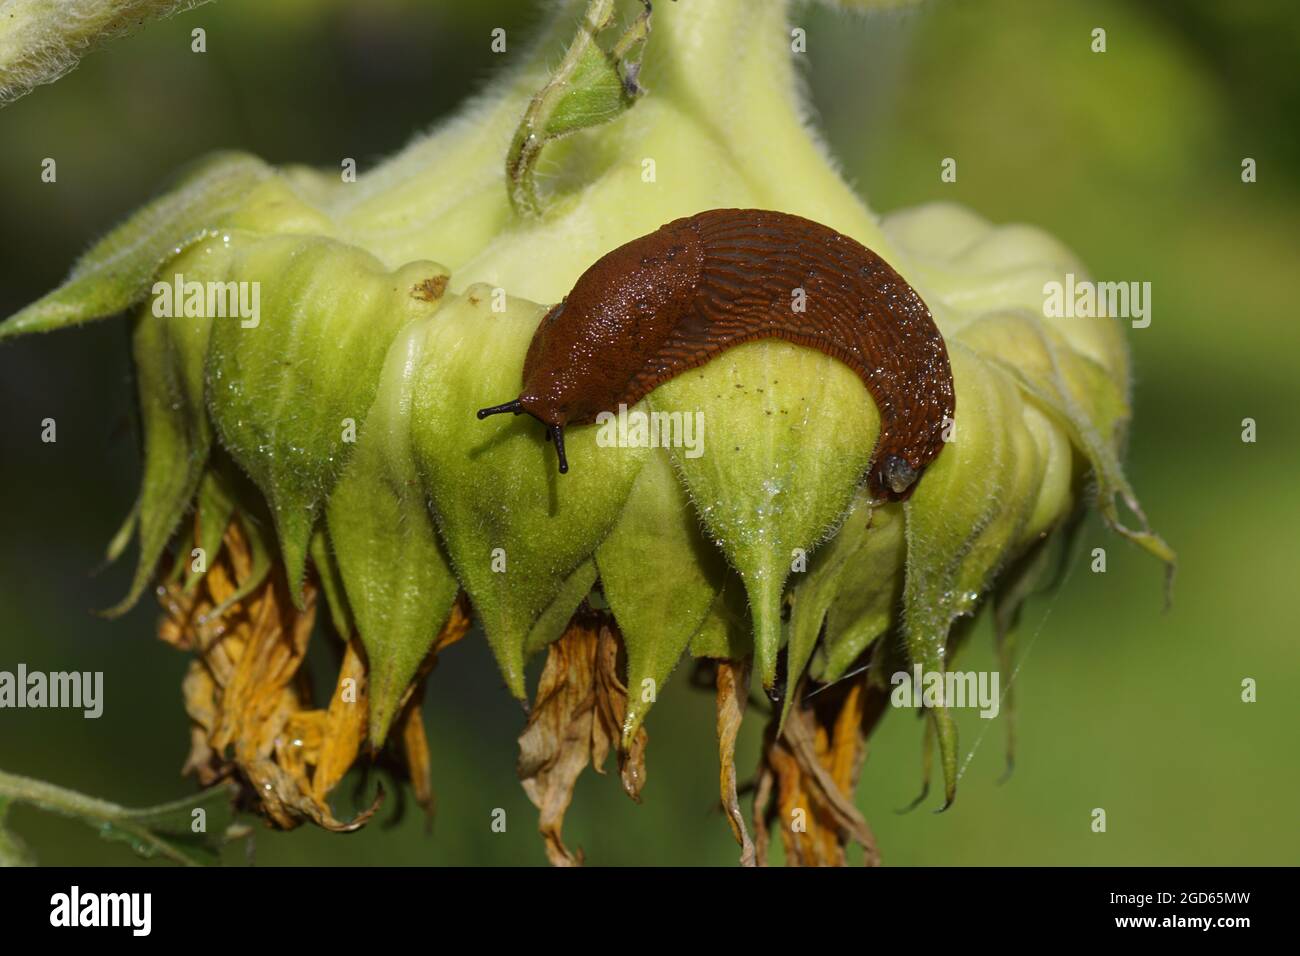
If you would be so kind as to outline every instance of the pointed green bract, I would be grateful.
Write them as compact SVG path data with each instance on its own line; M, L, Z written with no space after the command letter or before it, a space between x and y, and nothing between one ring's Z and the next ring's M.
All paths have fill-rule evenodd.
M111 563L117 560L129 545L135 534L141 506L142 493L136 497L130 510L111 540L105 551L105 562Z
M224 476L217 470L209 468L203 474L199 486L196 505L200 535L194 546L202 551L202 570L196 569L194 562L195 555L181 555L180 559L188 563L184 588L187 593L192 593L214 561L220 549L223 538L236 506L234 494L224 481Z
M696 633L692 637L689 644L689 652L693 658L740 661L751 656L753 652L753 628L743 581L735 570L728 566L725 570L723 585Z
M1023 311L1000 311L984 315L965 326L958 335L961 340L988 360L1000 365L1019 379L1022 386L1046 402L1076 431L1076 442L1091 457L1108 453L1088 450L1088 446L1105 446L1112 458L1129 414L1128 404L1121 386L1103 366L1074 352L1060 336L1031 313Z
M877 503L871 512L869 523L862 533L861 542L840 580L834 601L827 610L823 654L814 661L814 675L824 682L838 681L874 640L884 634L896 620L901 601L905 546L903 505L895 502Z
M185 316L159 317L146 307L137 318L133 341L144 443L144 471L136 511L140 553L127 596L104 614L116 617L133 606L149 582L166 545L193 500L207 461L213 435L204 406L203 364L210 337L211 319ZM224 252L216 243L205 243L177 258L180 268L223 260Z
M525 652L542 638L529 639L534 626L564 588L581 589L570 580L615 524L645 458L645 448L597 447L595 426L566 428L569 474L560 475L554 449L545 440L545 428L529 416L498 415L479 421L475 414L479 408L509 400L519 395L524 354L546 307L522 300L498 298L489 286L472 286L460 297L451 297L430 325L422 363L415 380L411 416L415 457L453 568L470 597L511 692L523 698ZM559 631L548 627L544 636L558 636ZM505 308L494 312L494 298Z
M541 651L563 634L573 616L590 593L597 580L598 573L594 560L588 559L580 563L574 571L566 577L553 596L535 619L523 641L525 659Z
M1122 389L1098 363L1073 351L1054 330L1019 312L987 316L963 330L961 338L1014 375L1024 389L1057 417L1075 446L1087 457L1097 483L1097 506L1107 525L1165 563L1170 579L1177 559L1172 549L1150 528L1133 489L1123 472L1118 452L1130 412ZM1128 528L1120 518L1117 498L1138 518L1139 528Z
M376 396L359 435L357 450L335 489L327 507L329 534L350 605L369 663L370 739L375 746L381 745L407 688L446 622L459 588L440 543L420 482L411 445L412 390L431 324L439 320L436 315L411 323L399 333L388 351Z
M956 579L956 594L985 594L1000 569L1016 555L1016 546L1035 507L1045 468L1038 446L1024 419L1022 398L1012 379L995 366L988 371L994 381L997 405L989 424L1000 432L999 500L988 521L975 534L961 560L961 570Z
M1023 526L1036 499L1029 494L1041 472L1036 445L1023 423L1020 398L1010 377L959 343L948 344L957 396L954 430L939 457L930 465L905 507L907 549L903 620L910 658L927 673L946 670L946 647L950 626L957 617L971 613L988 582L1008 556L1009 546ZM956 781L956 730L945 704L933 709L948 802L954 797Z
M701 417L704 426L702 455L691 457L684 448L673 449L674 459L706 528L744 580L753 617L756 668L765 688L773 688L781 636L781 606L784 587L797 548L810 553L843 516L866 470L879 433L879 415L861 379L844 364L821 353L776 340L764 340L729 349L699 369L686 372L660 386L649 398L652 410Z
M1036 228L1020 225L995 227L966 208L940 202L893 214L882 222L886 235L897 244L904 260L898 264L931 307L945 336L955 335L1012 372L1026 390L1062 421L1076 447L1088 457L1098 484L1097 505L1108 525L1164 562L1171 582L1176 558L1171 548L1151 529L1118 458L1129 413L1126 392L1130 369L1120 324L1114 317L1047 314L1046 302L1051 285L1089 278L1081 262L1061 243ZM1120 517L1117 499L1138 518L1138 528L1128 528Z
M603 591L622 633L628 660L628 705L623 728L624 746L629 745L666 681L711 610L725 578L726 567L720 553L703 534L698 519L664 449L652 449L618 521L595 554ZM631 412L644 410L639 404Z
M238 154L219 154L204 161L169 192L142 208L100 241L80 259L63 285L0 324L0 341L19 334L48 331L118 314L143 301L161 265L203 238L213 236L228 215L246 199L250 189L272 174L270 167L254 157Z
M338 635L346 642L354 633L353 618L342 575L330 536L323 524L314 530L309 547L309 554L329 611L331 624Z
M857 557L865 544L872 513L870 495L864 489L859 491L852 508L832 539L810 557L805 571L792 575L790 590L791 607L787 656L787 682L791 689L797 687L817 645L828 611L841 592L843 579L855 568L863 569ZM795 694L789 693L782 702L781 723L787 719Z
M1014 681L1015 643L1018 635L1021 612L1026 601L1055 576L1059 575L1076 523L1072 526L1067 522L1039 540L1001 576L992 594L993 625L1002 687L1002 707L1006 728L1006 774L1010 773L1014 765L1016 735Z
M1050 533L1074 509L1074 453L1068 437L1036 403L1032 396L1023 396L1022 414L1024 424L1035 442L1043 469L1035 501L1017 541L1017 547L1025 547Z
M414 262L391 274L368 254L328 239L277 235L239 244L228 277L259 290L260 315L253 319L234 317L215 320L207 366L209 410L223 443L264 494L273 515L293 597L299 601L308 545L319 514L354 449L362 423L375 397L387 348L404 324L437 308L427 289L445 286L446 271L434 263Z

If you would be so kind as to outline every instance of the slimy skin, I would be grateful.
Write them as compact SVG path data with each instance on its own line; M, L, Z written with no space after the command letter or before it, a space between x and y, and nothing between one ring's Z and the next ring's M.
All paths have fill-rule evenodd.
M820 351L845 363L860 376L878 407L882 426L868 476L870 489L877 498L906 499L923 470L942 450L944 424L956 411L952 375L943 338L918 293L877 255L849 237L803 217L766 210L716 209L674 221L603 256L580 277L569 295L542 318L524 362L522 390L517 400L478 411L479 419L503 412L528 413L544 424L557 447L561 472L567 471L562 432L567 425L592 423L600 412L633 405L665 380L705 363L730 346L775 337Z

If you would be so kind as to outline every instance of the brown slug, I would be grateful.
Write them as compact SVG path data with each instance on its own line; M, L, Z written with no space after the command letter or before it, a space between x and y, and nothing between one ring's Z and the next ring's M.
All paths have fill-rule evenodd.
M677 220L606 253L579 278L569 295L542 318L523 363L523 390L515 401L479 410L477 416L526 412L547 426L547 437L555 441L561 473L568 471L562 432L566 425L592 423L599 412L634 404L665 380L701 365L732 345L775 337L821 351L847 364L861 377L879 409L881 428L868 480L876 497L907 498L921 472L942 450L944 421L954 415L954 388L944 342L923 299L883 259L854 240L812 220L780 212L749 209L715 209ZM804 308L796 309L801 288Z

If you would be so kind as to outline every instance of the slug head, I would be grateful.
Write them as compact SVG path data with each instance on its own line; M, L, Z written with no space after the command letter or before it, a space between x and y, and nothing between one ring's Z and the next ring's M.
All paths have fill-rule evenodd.
M542 320L528 350L524 368L524 388L518 398L512 401L478 410L477 418L481 420L492 415L510 413L515 415L527 413L546 427L546 439L555 442L560 474L567 473L568 467L564 443L564 428L571 419L571 412L576 404L581 409L581 403L573 400L572 375L553 374L539 368L543 357L553 350L545 347L547 331L565 309L565 301L550 310Z
M521 400L518 399L501 405L483 408L477 411L477 418L481 420L494 414L512 413L517 415L523 412L527 412L546 425L546 436L548 441L554 440L556 447L560 474L567 473L568 467L564 444L563 430L564 426L548 423L523 407Z
M903 501L909 498L921 473L900 455L888 454L879 467L877 484L889 490L891 499Z
M623 245L601 258L581 276L568 296L544 315L529 346L523 369L523 388L515 401L478 410L479 419L500 413L529 414L547 427L547 438L556 442L561 474L567 471L562 433L567 425L593 423L601 412L616 413L620 404L633 405L651 388L644 374L690 301L702 258L692 234L666 228Z

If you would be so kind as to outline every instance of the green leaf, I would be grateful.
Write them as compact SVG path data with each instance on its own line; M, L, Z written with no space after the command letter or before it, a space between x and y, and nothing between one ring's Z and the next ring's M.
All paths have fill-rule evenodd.
M629 108L641 91L636 81L642 53L650 31L650 3L609 52L598 44L597 37L611 27L614 17L615 0L591 0L577 33L564 57L544 87L533 97L516 131L507 159L507 174L511 201L518 214L535 217L542 213L535 180L535 167L545 145L571 134L609 122Z
M249 191L273 173L261 160L241 154L218 154L202 162L172 190L145 206L101 240L80 259L63 285L0 324L0 340L23 334L48 331L119 314L144 300L161 265L204 238L217 236L224 219L249 197Z
M219 849L227 842L234 819L232 789L222 784L193 796L146 809L123 811L100 826L100 833L105 839L125 841L139 855L148 858L157 856L189 865L209 865L219 863ZM200 818L195 811L202 811L204 831L196 832Z
M543 132L547 138L555 139L576 131L607 122L620 114L626 108L629 99L615 61L595 44L585 45L567 81L563 96L559 98L553 110L547 117Z
M415 379L411 416L416 460L455 574L469 595L511 692L523 698L525 653L549 635L559 636L552 623L530 639L538 620L564 590L567 604L585 580L570 581L615 524L645 458L645 448L597 447L595 426L566 428L569 474L561 475L543 427L529 416L476 418L477 409L518 396L525 351L546 308L524 300L508 299L502 312L492 310L492 288L472 285L462 296L452 297L431 323L423 360Z
M755 667L765 688L772 692L782 634L782 594L797 548L810 553L837 524L846 511L870 461L880 427L878 411L861 380L847 365L818 352L771 339L730 348L707 364L662 384L649 398L653 411L703 417L703 453L693 458L682 448L672 453L703 523L745 582L754 624Z

